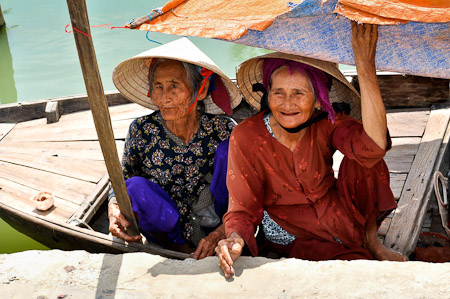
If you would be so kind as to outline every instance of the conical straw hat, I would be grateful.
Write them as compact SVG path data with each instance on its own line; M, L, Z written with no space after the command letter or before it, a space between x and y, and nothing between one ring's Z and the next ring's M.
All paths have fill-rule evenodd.
M325 72L332 76L332 85L329 94L330 102L345 102L349 104L351 108L350 116L361 120L361 102L359 94L340 71L335 63L328 62L301 56L282 53L278 52L274 52L250 59L242 63L239 67L237 73L237 83L245 99L252 107L258 111L261 109L261 98L263 94L262 92L253 92L252 89L253 84L258 83L263 83L262 68L264 58L277 58L290 60L306 64L312 66Z
M190 41L186 38L182 38L149 50L123 61L116 66L113 72L113 82L120 93L128 99L145 107L155 110L159 109L148 95L149 89L149 80L148 82L149 68L153 58L163 58L187 62L211 70L221 78L228 93L232 109L239 105L242 98L237 87L222 71L213 61ZM210 96L203 100L205 107L205 112L215 114L222 114L225 112L213 102Z

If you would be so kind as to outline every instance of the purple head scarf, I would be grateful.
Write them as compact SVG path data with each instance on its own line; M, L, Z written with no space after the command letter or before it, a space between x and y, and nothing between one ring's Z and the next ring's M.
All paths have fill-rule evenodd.
M334 124L335 116L335 112L329 100L329 90L331 86L331 80L326 73L314 67L295 61L277 58L265 58L263 62L262 70L263 74L263 84L266 90L269 90L270 78L273 72L281 66L288 66L291 76L295 70L298 70L299 72L308 76L312 84L316 98L319 102L323 111L328 112L328 117Z

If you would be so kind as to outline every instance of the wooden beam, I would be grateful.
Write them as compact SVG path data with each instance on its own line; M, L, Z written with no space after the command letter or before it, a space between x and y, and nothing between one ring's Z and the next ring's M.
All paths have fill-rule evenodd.
M2 11L1 6L0 4L0 29L6 26Z
M414 249L421 231L425 211L429 201L428 190L434 172L438 154L449 122L450 114L450 108L444 109L432 110L420 145L407 178L400 198L385 239L384 244L388 247L408 255L410 255Z
M56 101L48 101L45 108L46 119L47 117L47 123L53 123L58 122L61 116L60 107L59 103Z
M85 95L77 95L73 96L68 96L50 99L31 101L16 103L4 104L0 105L0 123L18 123L46 117L45 112L45 107L48 101L57 101L61 107L61 115L69 114L80 111L88 110L90 109L87 96ZM115 92L106 92L106 97L108 101L108 106L122 105L131 103L119 93L114 91Z
M139 231L132 209L126 188L120 163L118 156L108 108L106 98L100 76L94 48L90 32L89 22L85 0L67 0L73 31L88 96L89 103L92 113L100 144L110 178L121 212L131 224L127 232L131 235L139 235Z
M1 124L0 122L0 141L14 128L15 124L13 123L9 123Z

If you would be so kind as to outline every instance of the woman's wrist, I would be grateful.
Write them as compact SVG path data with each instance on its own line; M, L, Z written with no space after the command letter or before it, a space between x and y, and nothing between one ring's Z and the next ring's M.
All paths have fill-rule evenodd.
M117 200L115 196L111 197L108 199L108 208L111 204L115 204L118 205L118 204Z
M228 238L237 238L244 239L236 232L231 232L228 236Z

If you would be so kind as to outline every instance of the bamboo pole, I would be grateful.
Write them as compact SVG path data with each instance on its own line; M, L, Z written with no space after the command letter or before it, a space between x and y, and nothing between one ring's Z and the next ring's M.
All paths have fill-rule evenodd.
M1 3L0 6L0 29L6 26L6 25L3 15L1 7Z
M131 224L127 231L128 234L132 236L140 234L134 216L126 188L114 138L106 97L104 93L93 44L90 32L89 22L85 0L67 0L68 7L74 36L87 92L89 104L91 109L99 141L106 165L117 200L121 212Z

